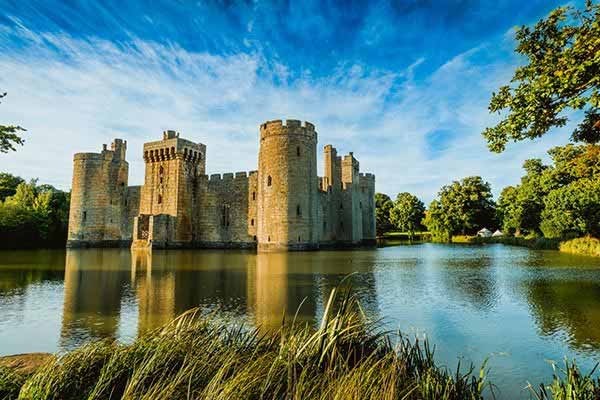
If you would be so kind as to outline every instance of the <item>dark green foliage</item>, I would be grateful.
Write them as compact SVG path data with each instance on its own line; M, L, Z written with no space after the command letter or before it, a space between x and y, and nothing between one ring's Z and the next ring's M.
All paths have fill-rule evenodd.
M483 227L492 228L496 227L496 212L489 183L483 181L481 177L474 176L465 178L460 181L455 181L451 184L443 187L438 194L438 198L431 203L423 223L431 233L434 240L441 241L449 241L452 235L462 234L460 235L473 234Z
M546 237L555 238L581 237L585 235L600 236L600 179L583 179L572 182L558 189L551 191L544 200L545 207L542 216L541 230Z
M7 173L0 173L0 201L4 201L8 197L13 195L16 193L16 189L19 184L24 182L23 178Z
M600 140L600 55L598 39L600 35L600 5L594 5L592 1L588 1L584 9L579 11L569 7L561 7L552 12L547 18L540 21L532 28L525 26L518 29L516 35L517 44L516 52L527 58L527 64L517 68L509 85L503 86L492 96L489 107L490 112L499 113L503 118L496 126L486 129L483 133L491 150L497 152L504 151L507 142L540 137L553 127L564 127L568 120L564 113L570 110L585 110L585 117L571 137L575 140L593 144Z
M22 179L8 174L3 174L17 180L21 179L13 194L0 202L0 248L61 247L65 245L67 236L69 204L69 194L57 190L49 185L37 185L37 181L33 180L26 184Z
M498 202L498 212L505 233L544 235L550 238L569 238L589 235L600 236L600 145L570 145L554 148L549 151L554 165L544 166L539 159L525 161L524 167L526 174L519 185L507 187L503 190Z
M393 227L393 226L390 220L390 212L393 207L393 203L388 195L381 193L375 193L376 211L376 228L377 236L380 237L386 232L390 231Z
M421 222L425 216L425 208L424 203L415 196L407 192L403 192L398 194L396 199L390 212L390 219L392 224L399 230L408 233L411 240L415 232L422 230Z
M548 179L542 174L549 168L542 164L541 160L538 159L526 160L523 166L527 174L521 180L521 184L515 187L511 186L505 188L500 195L498 202L498 216L502 224L503 231L507 233L520 235L525 234L540 234L540 229L541 215L544 205L543 200L549 190Z
M16 150L15 145L23 145L24 141L19 135L18 132L26 130L20 126L16 126L8 125L10 126L0 125L0 153L5 153ZM2 93L4 94L0 94L0 100L7 95L7 93Z

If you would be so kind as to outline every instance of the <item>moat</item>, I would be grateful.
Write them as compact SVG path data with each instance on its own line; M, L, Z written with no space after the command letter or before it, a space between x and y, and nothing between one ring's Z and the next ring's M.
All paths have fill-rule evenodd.
M115 249L17 251L0 253L0 355L30 352L52 352L70 349L90 340L104 338L130 339L143 332L165 323L186 309L199 306L208 311L217 310L220 317L268 328L278 327L284 314L291 318L302 303L297 318L310 323L318 320L330 289L351 273L350 280L367 313L384 321L387 328L430 339L442 364L454 369L460 358L462 365L473 361L477 367L490 355L491 379L501 389L500 398L526 397L526 381L534 383L550 379L553 370L546 360L561 362L564 356L575 359L588 371L600 358L600 267L598 259L498 245L473 246L423 244L360 250L257 254L253 252L196 250L137 252Z

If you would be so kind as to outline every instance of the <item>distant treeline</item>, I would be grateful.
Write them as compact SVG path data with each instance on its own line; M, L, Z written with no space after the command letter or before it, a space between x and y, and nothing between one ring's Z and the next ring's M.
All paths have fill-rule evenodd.
M70 194L59 190L50 185L39 185L36 179L28 182L21 178L7 173L0 173L0 247L5 249L18 248L61 247L65 246L67 235Z
M450 241L454 235L474 235L479 230L485 227L491 230L500 229L506 234L531 238L542 237L553 239L569 239L587 236L600 237L600 146L595 144L569 145L552 148L549 152L552 159L551 165L544 165L540 159L531 159L524 162L525 174L518 185L505 187L496 203L493 199L490 184L478 176L468 177L444 186L426 210L419 199L408 193L401 193L394 202L387 195L378 193L376 197L378 234L393 230L412 232L427 229L435 241Z

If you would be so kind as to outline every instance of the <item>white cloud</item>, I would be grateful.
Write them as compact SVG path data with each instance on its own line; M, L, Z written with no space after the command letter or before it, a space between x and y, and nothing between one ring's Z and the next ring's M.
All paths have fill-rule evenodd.
M524 159L542 155L552 145L563 142L566 135L550 135L542 140L513 145L502 155L491 154L486 148L480 130L494 121L486 111L491 90L510 77L514 62L490 58L490 47L480 46L450 60L423 82L414 82L414 70L425 66L426 60L419 58L406 70L395 73L370 70L366 67L342 63L329 77L313 78L309 71L292 80L286 65L270 62L257 54L236 54L224 56L189 52L175 45L168 46L134 39L126 47L96 39L83 40L60 34L34 33L22 25L15 31L0 30L0 43L17 38L24 45L17 50L0 45L0 88L10 94L0 106L1 123L16 123L28 128L26 145L14 153L0 156L1 169L29 178L38 177L43 181L66 189L70 187L72 154L82 151L97 151L116 136L127 140L131 184L141 184L143 176L142 143L160 138L162 129L176 129L186 138L207 144L207 168L209 173L256 169L258 145L258 127L264 120L283 118L305 119L317 124L321 146L332 142L341 152L355 151L363 170L377 174L377 189L393 195L400 191L412 191L429 201L443 184L468 175L481 175L492 183L497 193L506 184L515 183L521 174L520 166ZM428 134L439 129L453 132L453 138L433 157L426 138ZM483 64L477 61L483 58L492 60Z

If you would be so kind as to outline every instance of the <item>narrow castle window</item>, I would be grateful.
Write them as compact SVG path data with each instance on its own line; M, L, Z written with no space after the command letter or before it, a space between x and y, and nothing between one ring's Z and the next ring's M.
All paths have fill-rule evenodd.
M162 175L164 174L164 169L162 165L159 167L159 174Z
M270 236L268 236L268 242L270 242Z
M361 210L362 208L362 202L359 202L359 206Z
M257 241L257 236L253 236L253 240L256 241Z
M86 221L87 215L87 211L83 211L83 215L82 220L85 221Z
M340 227L343 232L344 230L344 224L342 220L340 223Z
M157 202L158 204L162 204L162 195L158 195Z
M301 209L300 205L297 205L297 210L296 208L297 216L301 216L302 215L301 213Z
M272 177L270 176L268 176L267 181L267 186L271 186L272 184Z
M252 200L256 200L256 192L252 192Z
M300 147L298 146L297 145L296 151L298 158L301 154Z
M340 203L340 209L343 210L344 209L343 204L344 203Z
M254 226L254 219L251 219L251 226Z
M323 229L324 233L326 232L327 228L327 223L325 220L323 223Z
M230 209L228 205L224 205L222 209L222 226L229 226L230 224Z
M301 242L301 236L298 236L298 242Z

